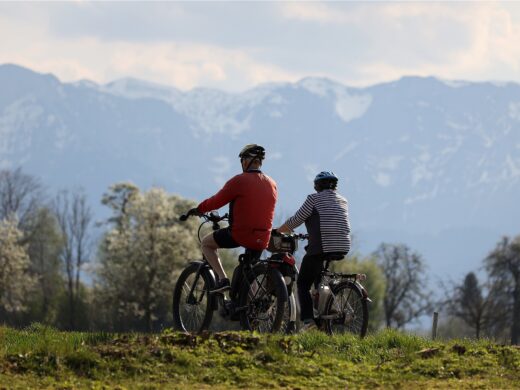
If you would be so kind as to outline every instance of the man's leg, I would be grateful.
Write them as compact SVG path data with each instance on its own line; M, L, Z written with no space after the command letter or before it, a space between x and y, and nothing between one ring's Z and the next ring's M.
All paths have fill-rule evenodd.
M201 243L203 253L206 259L216 274L218 275L219 279L227 278L226 274L222 266L222 264L218 256L218 252L217 251L219 247L214 238L212 233L211 233L204 237Z
M298 295L301 310L300 317L303 322L313 319L313 304L310 290L312 285L322 269L322 259L318 256L313 256L305 255L302 261L297 281Z

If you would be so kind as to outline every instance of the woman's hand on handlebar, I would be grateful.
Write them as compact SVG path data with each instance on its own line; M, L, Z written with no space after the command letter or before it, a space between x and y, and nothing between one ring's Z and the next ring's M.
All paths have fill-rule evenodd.
M284 224L279 227L280 228L274 229L277 233L289 234L293 231L285 224Z

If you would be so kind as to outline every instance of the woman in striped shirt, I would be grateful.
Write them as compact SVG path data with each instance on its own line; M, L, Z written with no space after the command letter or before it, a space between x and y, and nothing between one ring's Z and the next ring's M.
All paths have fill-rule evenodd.
M338 177L332 172L319 172L314 181L314 188L317 192L309 195L298 211L277 230L282 233L290 232L305 222L309 236L309 240L305 255L302 261L297 282L298 294L301 310L301 319L303 323L303 330L308 330L317 327L313 317L312 299L310 293L310 289L315 280L316 276L320 274L325 256L332 254L341 254L346 255L350 249L350 225L348 215L348 203L346 199L336 192Z

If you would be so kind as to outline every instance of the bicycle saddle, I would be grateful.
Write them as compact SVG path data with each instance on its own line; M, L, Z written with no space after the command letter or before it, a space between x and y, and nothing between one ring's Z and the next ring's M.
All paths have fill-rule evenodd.
M342 260L344 259L346 254L344 253L328 253L330 254L325 254L323 260L326 261L337 261Z
M249 249L246 248L244 252L244 253L239 256L239 260L240 258L243 260L248 259L252 262L259 260L262 254L262 251L255 250Z

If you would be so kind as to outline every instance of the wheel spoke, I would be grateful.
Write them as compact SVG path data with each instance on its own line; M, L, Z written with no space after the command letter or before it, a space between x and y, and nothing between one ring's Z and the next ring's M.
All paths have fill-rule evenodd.
M339 333L350 332L356 334L363 335L365 322L366 321L364 303L360 294L351 287L347 285L337 291L333 297L328 309L328 318L331 333Z
M190 274L183 283L181 290L181 295L179 303L179 312L181 321L185 330L189 332L196 332L201 330L208 307L207 294L205 283L202 277L195 278L195 274Z
M249 314L248 315L252 329L261 332L270 332L272 329L277 306L276 297L266 287L268 283L267 274L262 274L257 276L250 286L248 293Z

